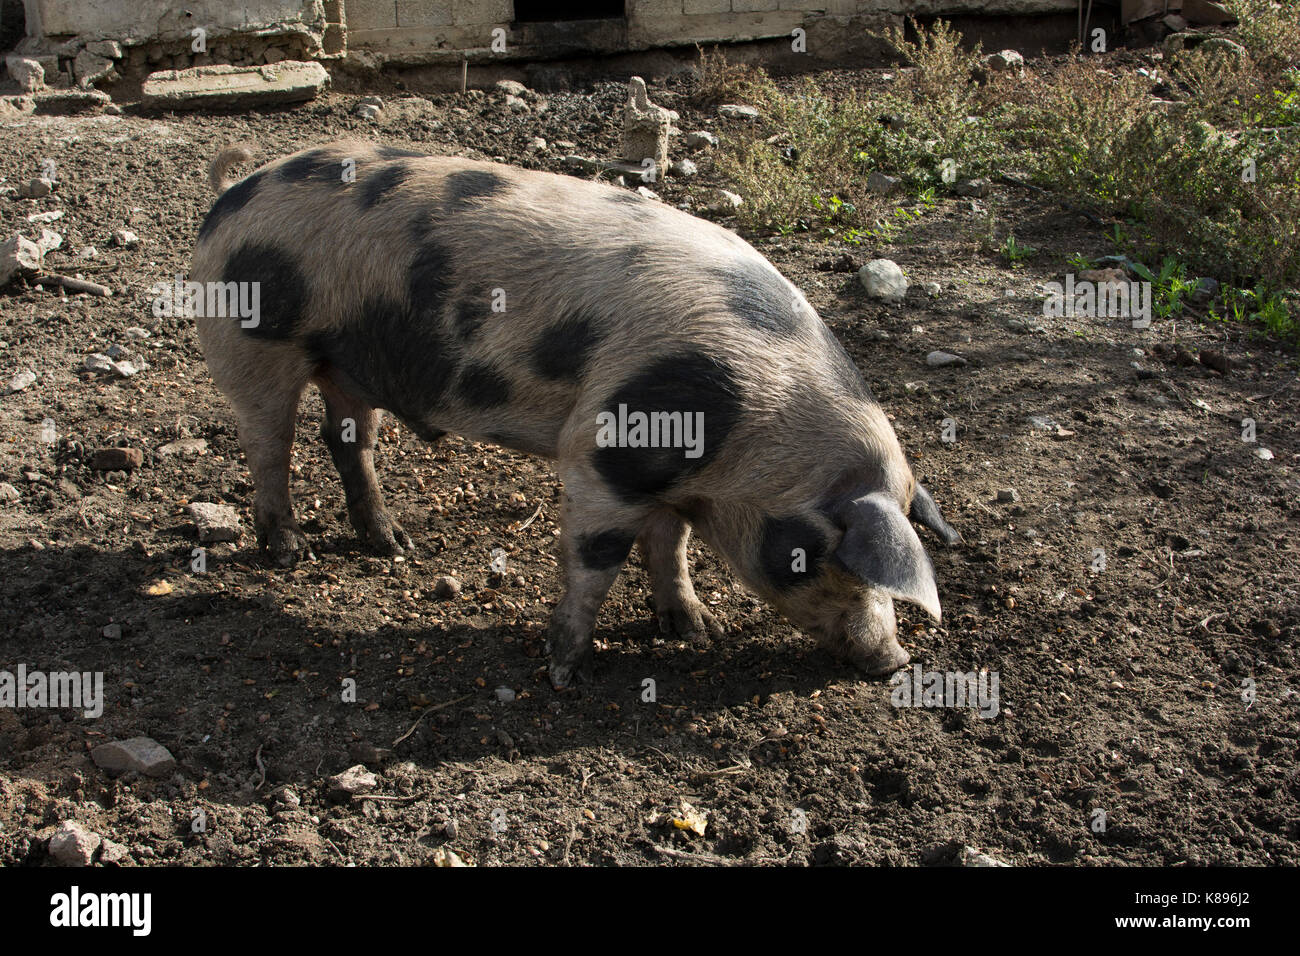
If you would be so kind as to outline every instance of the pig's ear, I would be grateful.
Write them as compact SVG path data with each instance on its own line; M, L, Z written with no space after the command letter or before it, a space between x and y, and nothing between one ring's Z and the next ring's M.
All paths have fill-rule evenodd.
M883 493L872 493L847 502L836 516L846 530L835 552L838 559L857 577L867 584L879 588L894 597L914 603L926 610L937 621L941 619L941 609L933 568L918 536L896 501Z
M937 504L924 486L917 483L911 507L911 519L934 532L947 545L952 546L962 541L961 535L945 521Z

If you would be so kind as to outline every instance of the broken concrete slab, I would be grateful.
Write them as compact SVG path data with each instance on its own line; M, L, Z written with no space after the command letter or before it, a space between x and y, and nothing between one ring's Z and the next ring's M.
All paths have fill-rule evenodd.
M104 111L110 108L117 109L108 94L98 90L89 89L85 90L54 90L38 94L33 97L36 112L43 114L62 115Z
M313 99L329 82L329 74L318 62L284 61L276 64L257 67L208 66L154 73L143 83L142 106L153 109L178 110L261 106L303 102Z
M73 71L79 86L85 89L102 80L118 78L114 61L106 57L93 53L88 50L83 50L74 58Z
M9 74L17 83L21 91L28 92L33 92L43 89L45 85L45 71L41 63L35 59L11 55L6 58L6 63Z
M238 513L230 506L209 502L194 502L189 505L188 509L195 525L199 541L203 543L212 543L238 540L241 532L241 523Z

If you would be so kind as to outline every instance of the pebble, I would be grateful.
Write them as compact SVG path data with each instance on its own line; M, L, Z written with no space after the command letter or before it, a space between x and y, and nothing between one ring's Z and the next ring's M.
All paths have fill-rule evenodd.
M29 370L24 370L16 373L10 380L8 385L7 392L11 394L23 391L31 385L35 383L37 376Z
M19 184L19 197L34 199L47 197L53 192L54 184L52 180L44 178L34 178Z
M926 357L926 361L928 365L933 367L958 366L966 366L967 360L955 354L943 351L936 350L928 353Z
M669 168L669 174L675 177L688 178L697 175L698 171L698 165L691 160L687 159L679 159L671 164Z
M638 186L635 191L644 199L659 200L660 196L655 192L644 186Z
M942 292L942 288L940 284L936 282L928 282L923 287L925 294L929 297L934 298L939 296Z
M143 452L137 448L125 448L110 447L96 449L91 456L90 469L98 471L132 471L141 467L143 463Z
M504 686L495 688L495 694L498 701L504 703L513 702L516 698L516 693L512 688Z
M141 736L122 741L113 741L99 745L91 751L91 758L96 765L114 775L131 771L155 778L164 777L176 769L176 760L168 750L152 738Z
M127 847L105 838L101 843L99 859L100 864L119 864L128 858L129 852Z
M533 137L530 141L527 148L532 152L542 152L547 150L548 144L544 138L540 137Z
M114 244L120 247L128 249L134 248L140 244L140 237L132 231L126 229L122 229L114 232L112 237Z
M876 171L872 171L867 178L866 184L869 191L882 195L889 195L901 189L903 184L901 179Z
M436 596L444 599L456 597L461 591L461 583L457 578L450 576L441 576L436 578L433 584L433 589Z
M684 138L685 144L688 148L715 147L719 145L719 139L717 135L709 131L702 131L689 132Z
M960 860L960 865L964 867L975 867L979 868L996 867L1008 867L1009 865L971 847L967 846L962 849Z
M156 455L160 458L181 457L194 457L203 453L207 450L208 444L205 439L197 438L183 438L160 446L156 451Z
M531 108L525 100L517 96L511 95L507 95L505 101L507 108L516 113L522 113L529 112Z
M209 502L195 502L188 505L188 510L193 519L200 543L237 541L241 531L241 522L238 514L233 507Z
M108 640L117 640L121 638L123 634L121 623L112 623L104 627L101 632L103 637Z
M0 502L9 503L14 503L21 500L21 493L11 484L4 482L0 484Z
M1259 458L1266 461L1271 460L1275 457L1274 454L1270 449L1261 447L1255 450L1254 454Z
M1006 488L1004 489L999 489L996 494L996 500L1001 503L1017 502L1021 499L1018 493L1014 488Z
M348 794L358 794L367 792L376 788L378 784L378 778L374 773L367 771L364 765L358 764L338 774L327 778L332 792Z
M733 104L723 104L718 107L718 113L722 118L744 120L752 122L758 119L760 114L758 110L752 106Z
M102 842L101 837L75 821L70 820L62 822L49 841L48 850L51 857L60 865L76 867L89 866Z
M381 111L379 107L367 104L361 104L354 111L355 115L364 120L371 121L375 121L380 117Z

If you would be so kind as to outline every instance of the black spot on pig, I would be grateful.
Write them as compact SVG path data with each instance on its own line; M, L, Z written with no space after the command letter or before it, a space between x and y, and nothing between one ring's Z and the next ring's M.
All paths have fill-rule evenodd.
M397 162L388 164L378 171L371 174L361 183L359 190L360 202L364 209L372 208L405 181L410 175L410 168L404 163Z
M706 355L692 352L661 357L610 395L601 408L617 420L620 405L625 405L628 413L680 413L683 418L703 413L703 435L692 436L700 445L700 457L688 458L683 447L635 447L615 445L597 448L591 457L598 473L627 500L637 500L663 493L673 484L708 465L717 456L740 417L742 402L733 372L726 365Z
M610 530L591 535L579 535L577 543L578 556L584 567L594 570L606 570L620 565L627 559L635 539L635 535L621 530Z
M763 521L759 559L763 574L778 589L784 591L812 581L817 577L826 554L826 542L821 531L813 524L800 517L779 518L768 516Z
M279 168L279 176L282 181L293 183L314 182L343 184L343 159L326 150L313 150L288 159Z
M491 306L492 299L490 291L483 289L476 289L475 291L462 294L451 307L449 318L452 330L460 341L466 342L473 338L487 318L492 315Z
M418 324L432 328L436 326L453 285L453 274L451 256L446 246L425 237L419 244L412 260L408 276L408 294L414 318Z
M736 260L729 265L709 270L713 278L720 283L727 308L747 324L766 333L781 336L791 336L804 324L800 314L804 308L793 287L771 267L753 260Z
M486 363L476 362L466 365L461 371L456 389L465 404L474 408L489 408L508 403L511 393L510 381L495 367Z
M261 243L245 243L235 250L226 261L221 280L227 283L257 283L258 308L257 325L240 328L251 337L279 340L291 338L301 321L307 298L307 281L296 261L286 252L272 245Z
M492 171L475 169L455 172L446 177L446 202L449 209L454 210L470 208L471 201L479 198L492 197L504 190L507 184L505 179Z
M263 173L255 172L230 187L215 201L198 232L198 239L202 240L212 233L222 222L246 206L256 193L262 181Z
M345 375L349 383L373 405L391 411L427 440L438 438L442 433L424 423L441 401L455 370L455 355L449 353L437 329L414 322L406 305L387 297L376 297L367 301L356 318L310 336L305 343L308 353L317 361L326 363Z
M542 378L555 381L580 381L591 353L601 339L589 317L571 317L555 323L544 329L532 347L530 356L532 368Z

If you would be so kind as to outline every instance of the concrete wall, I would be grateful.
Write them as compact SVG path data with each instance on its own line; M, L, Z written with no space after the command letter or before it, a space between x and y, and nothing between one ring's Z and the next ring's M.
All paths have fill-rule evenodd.
M72 36L133 42L180 40L189 37L193 28L202 26L211 37L243 32L261 34L292 33L323 33L326 21L323 0L241 0L237 4L225 0L112 0L25 0L28 34L32 36L63 37Z

